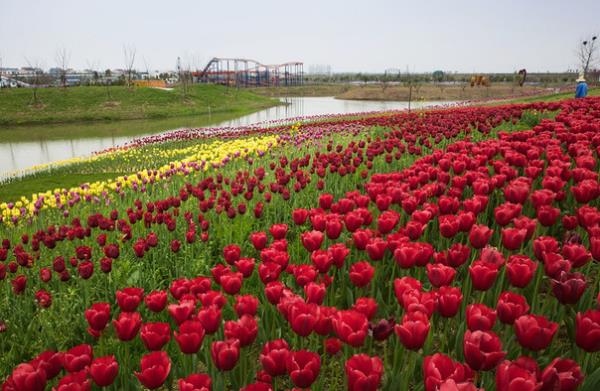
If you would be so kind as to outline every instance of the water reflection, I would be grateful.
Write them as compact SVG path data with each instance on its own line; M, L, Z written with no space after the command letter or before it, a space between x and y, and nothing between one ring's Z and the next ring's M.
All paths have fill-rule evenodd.
M408 107L408 102L339 100L329 97L288 97L281 100L286 104L273 107L234 119L224 121L217 115L201 117L190 117L161 120L125 121L114 123L83 125L68 125L34 126L26 128L31 141L21 141L22 133L16 138L17 132L23 132L24 128L13 130L0 130L0 177L5 176L9 173L36 165L88 155L94 152L121 145L137 137L159 133L165 130L186 127L213 126L217 127L232 126L242 126L269 121L297 117L336 113L351 113L382 110L404 109ZM413 102L412 107L423 107L444 102Z

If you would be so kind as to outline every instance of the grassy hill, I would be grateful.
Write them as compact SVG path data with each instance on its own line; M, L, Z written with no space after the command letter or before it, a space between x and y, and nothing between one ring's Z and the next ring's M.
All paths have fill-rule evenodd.
M180 88L170 90L142 87L127 88L123 86L99 87L46 88L37 90L38 102L33 102L31 89L5 89L0 91L0 126L64 123L75 123L112 120L152 119L178 117L194 115L229 113L233 116L241 115L278 104L277 100L255 94L249 91L213 85L192 85L185 97Z

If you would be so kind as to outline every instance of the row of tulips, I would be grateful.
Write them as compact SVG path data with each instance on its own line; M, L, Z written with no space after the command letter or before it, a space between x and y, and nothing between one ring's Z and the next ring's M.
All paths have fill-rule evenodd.
M270 342L283 351L278 363L285 363L284 371L269 373L260 354L261 371L251 389L270 389L282 374L281 385L322 388L319 375L324 352L343 359L349 389L376 389L382 382L391 390L397 379L406 388L416 365L423 351L423 383L429 389L468 389L491 382L486 372L496 368L496 385L525 382L535 389L569 389L583 382L582 369L573 360L535 353L549 347L559 323L547 319L560 302L561 320L569 330L569 319L576 318L577 345L585 351L596 351L598 318L592 307L594 289L585 289L586 280L597 271L591 261L598 224L596 164L598 101L566 102L556 121L546 121L530 132L503 134L497 139L478 143L460 142L422 158L406 170L386 175L376 174L364 186L364 192L350 192L336 200L329 193L318 196L318 209L295 209L290 217L296 226L270 225L271 244L266 233L254 232L243 247L261 260L241 257L242 249L234 244L225 247L222 254L226 264L212 267L212 279L174 280L169 290L175 301L168 305L169 320L178 328L173 335L180 351L149 353L142 357L137 377L146 387L157 388L169 378L172 358L192 372L203 367L210 375L180 373L180 385L217 381L242 388L252 360L240 358L241 347L251 351L258 342L264 351ZM111 233L117 226L145 229L178 220L178 215L163 213L192 198L197 198L202 211L202 193L210 189L211 181L197 187L190 185L177 198L155 203L144 212L141 204L128 212L128 221L93 215L86 228L76 222L64 230L64 237L51 243L55 230L37 232L37 244L50 253L65 239L87 241L93 228ZM149 322L136 310L143 299L147 306L151 296L164 297L162 312L167 304L167 293L153 292L147 295L120 290L115 298L121 312L113 321L114 335L105 332L111 314L104 314L106 324L89 324L88 331L103 348L104 340L132 341L139 335L147 350L151 333L169 337L159 350L169 343L171 326L168 322ZM317 154L314 174L322 167L342 176L340 168L353 166L352 156L380 156L391 164L394 150L418 153L417 140L402 129L391 129L384 138L343 148L322 160ZM35 243L23 237L13 252L16 267L32 268L37 250L28 253L23 246ZM66 354L59 354L62 367L69 372L59 382L94 381L90 363L70 372L64 364ZM275 184L286 190L292 178L302 191L313 174L286 175L282 161ZM6 384L16 387L15 378L42 377L36 360L16 368ZM92 246L77 246L71 265L85 271L92 259ZM150 234L133 245L134 255L141 257L157 246L158 236ZM99 235L97 240L108 260L120 258L119 245ZM219 312L216 330L201 320L220 309L230 319L223 323ZM108 367L128 365L128 354L119 352L118 359L101 357ZM191 214L184 217L186 238L199 234ZM186 366L186 354L201 358L201 348L211 356ZM584 354L583 373L597 365L595 358ZM224 213L232 209L231 198L218 199ZM54 272L62 274L65 261L59 257L53 263ZM236 368L240 380L216 375ZM466 362L461 364L442 354L428 355L437 349ZM514 325L514 331L496 327L496 314L503 324ZM137 305L128 307L126 296L137 296ZM281 329L289 342L272 339ZM563 243L547 239L568 233ZM210 350L202 341L212 331ZM242 176L238 182L242 188L252 183ZM544 291L546 278L551 279L552 289ZM131 229L118 230L131 240ZM521 347L509 345L513 334ZM12 280L16 293L20 285L18 277ZM528 352L537 359L515 357ZM573 273L570 268L585 268L585 273ZM395 330L399 342L388 339ZM405 377L393 375L405 367ZM543 371L537 369L538 362L547 364ZM11 242L2 245L8 255ZM497 244L501 250L489 248L487 244ZM512 361L500 362L508 355Z

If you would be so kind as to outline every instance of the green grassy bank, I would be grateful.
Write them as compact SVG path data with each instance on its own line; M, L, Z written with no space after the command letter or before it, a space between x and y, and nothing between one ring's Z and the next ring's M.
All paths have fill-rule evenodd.
M185 95L180 88L170 90L142 87L129 88L124 86L98 87L46 88L37 90L37 103L33 99L33 91L29 89L9 89L0 91L0 137L3 127L19 125L42 125L64 123L83 123L97 121L109 121L143 119L160 119L198 115L221 115L225 114L231 118L246 114L278 104L277 100L245 90L213 85L193 85Z

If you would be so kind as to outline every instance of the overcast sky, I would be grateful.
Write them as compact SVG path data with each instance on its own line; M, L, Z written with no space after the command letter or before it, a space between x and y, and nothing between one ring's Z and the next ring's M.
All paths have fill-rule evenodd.
M174 69L178 55L194 67L200 67L212 57L243 57L269 64L291 61L304 61L306 70L311 64L329 64L334 72L347 71L380 72L389 68L416 71L509 72L523 68L529 71L562 71L576 67L575 47L581 38L600 31L600 0L559 1L555 0L500 1L474 0L428 1L282 0L176 0L166 1L144 0L0 0L0 52L4 66L22 66L27 58L32 62L40 62L45 69L56 65L55 54L57 48L64 47L71 53L70 67L83 68L91 64L100 69L124 67L123 44L134 45L137 50L136 69Z

